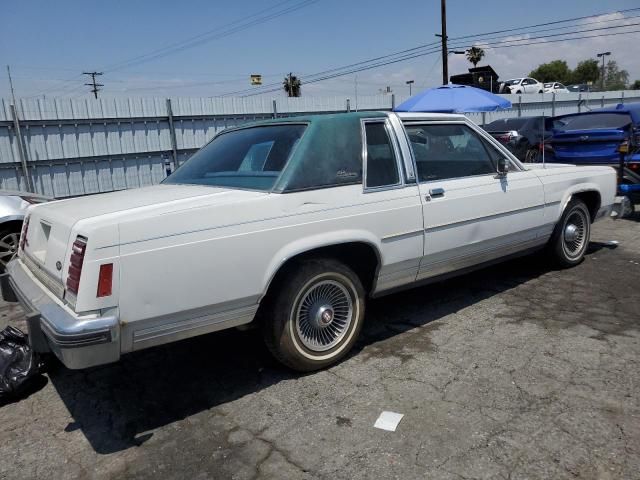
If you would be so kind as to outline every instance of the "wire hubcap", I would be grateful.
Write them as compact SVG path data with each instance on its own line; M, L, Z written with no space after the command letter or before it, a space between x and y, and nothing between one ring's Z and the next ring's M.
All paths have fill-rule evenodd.
M352 321L353 311L353 297L348 288L335 280L322 280L309 286L299 297L296 313L296 331L303 345L311 351L326 351L337 345L345 336L348 331Z
M586 242L587 219L581 210L576 210L568 216L563 233L563 246L567 255L572 258L578 257L581 254Z

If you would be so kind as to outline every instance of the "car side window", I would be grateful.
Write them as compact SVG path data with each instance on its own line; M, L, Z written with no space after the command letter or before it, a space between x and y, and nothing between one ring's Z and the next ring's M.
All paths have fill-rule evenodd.
M372 188L397 185L400 183L400 178L397 161L389 134L384 122L364 122L366 145L366 151L365 188Z
M420 182L440 180L490 174L495 174L497 170L497 150L490 150L490 146L475 132L466 125L458 124L408 124L406 128L416 162L418 177Z

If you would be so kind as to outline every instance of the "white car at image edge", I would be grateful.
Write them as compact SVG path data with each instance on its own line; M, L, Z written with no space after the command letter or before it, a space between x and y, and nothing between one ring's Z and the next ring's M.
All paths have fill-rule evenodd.
M506 80L501 87L501 93L521 94L536 93L544 93L544 85L540 82L533 78L527 77L518 78Z

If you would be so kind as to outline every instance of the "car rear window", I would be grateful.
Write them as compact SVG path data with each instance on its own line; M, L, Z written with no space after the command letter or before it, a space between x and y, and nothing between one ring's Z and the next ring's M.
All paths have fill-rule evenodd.
M625 127L632 122L628 113L615 113L595 113L566 117L561 117L554 120L553 125L554 129L563 131L568 130L601 129L616 129Z
M244 128L229 131L220 135L200 150L163 182L169 184L191 184L262 190L271 190L288 160L292 152L305 130L306 125L298 124L289 125L273 125Z

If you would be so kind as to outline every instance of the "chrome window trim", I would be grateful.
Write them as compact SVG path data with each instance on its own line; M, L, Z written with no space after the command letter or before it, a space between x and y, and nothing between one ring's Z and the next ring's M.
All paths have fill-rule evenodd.
M373 117L371 118L363 118L360 122L361 124L362 154L363 176L362 181L363 193L369 193L402 188L405 187L403 172L400 162L400 153L396 138L390 123L388 117ZM369 123L382 123L389 138L395 159L396 167L398 175L398 183L373 187L367 187L367 170L368 159L365 125Z
M392 113L388 117L391 125L396 133L397 139L402 156L402 161L407 182L416 182L416 177L415 160L413 157L413 153L407 133L402 121L396 113ZM398 135L400 131L402 135Z

